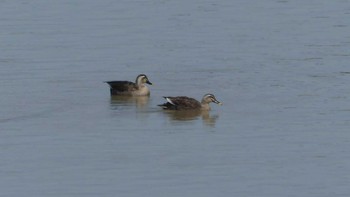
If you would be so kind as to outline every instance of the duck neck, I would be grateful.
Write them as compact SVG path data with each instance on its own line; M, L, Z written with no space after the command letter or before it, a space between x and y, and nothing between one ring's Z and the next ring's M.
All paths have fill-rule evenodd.
M202 110L210 110L210 107L208 102L207 102L203 99L202 98L201 105Z

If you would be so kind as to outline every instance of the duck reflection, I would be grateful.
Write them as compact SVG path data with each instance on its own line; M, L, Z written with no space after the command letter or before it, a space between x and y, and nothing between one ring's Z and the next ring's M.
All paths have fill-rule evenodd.
M195 110L184 110L180 111L166 110L167 111L163 111L174 121L187 121L196 120L201 118L202 119L204 124L210 126L215 126L217 118L218 119L219 116L217 115L210 115L209 111Z
M111 100L110 101L111 105L115 107L122 106L127 106L136 105L137 108L141 109L146 107L149 101L149 97L147 96L111 96Z
M203 123L209 126L213 126L214 127L218 118L219 118L219 115L218 114L212 115L209 114L209 111L202 111L202 117Z

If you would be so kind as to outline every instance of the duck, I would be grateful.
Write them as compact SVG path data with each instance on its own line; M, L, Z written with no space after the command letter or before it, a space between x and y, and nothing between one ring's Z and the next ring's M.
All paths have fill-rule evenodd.
M109 84L110 88L110 92L111 96L150 96L150 91L149 89L145 84L153 85L145 74L140 74L136 77L135 84L134 82L126 81L106 81L105 83Z
M211 109L209 105L212 102L221 105L223 104L217 100L216 97L212 94L209 93L204 95L201 101L202 102L197 101L196 99L185 96L168 97L164 97L164 98L167 102L157 106L159 106L166 110L195 110L208 111Z

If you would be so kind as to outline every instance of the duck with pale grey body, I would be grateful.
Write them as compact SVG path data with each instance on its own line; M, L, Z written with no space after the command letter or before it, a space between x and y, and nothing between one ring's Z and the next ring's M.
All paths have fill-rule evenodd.
M205 94L202 99L201 102L197 101L196 99L185 96L169 97L163 97L165 98L167 102L158 106L162 107L163 109L170 110L202 110L206 111L210 110L209 102L210 103L212 102L221 105L223 104L217 100L213 94Z
M128 81L106 81L107 85L108 83L110 87L110 94L113 96L119 96L117 95L124 96L150 96L150 91L149 89L145 84L153 85L145 74L141 74L137 76L135 83Z

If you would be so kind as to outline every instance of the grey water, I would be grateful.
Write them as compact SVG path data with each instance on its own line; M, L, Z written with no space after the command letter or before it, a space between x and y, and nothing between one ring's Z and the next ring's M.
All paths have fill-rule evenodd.
M346 0L295 0L232 0L205 1L195 0L178 1L158 0L121 1L107 0L64 0L58 1L36 0L1 0L0 8L0 196L153 196L205 196L276 197L285 196L331 197L350 196L350 102L350 49L350 2ZM224 106L211 104L212 111L202 114L183 114L164 112L157 105L164 102L163 96L188 96L199 99L206 93L213 93ZM134 80L139 73L146 73L153 84L150 98L111 98L105 80Z

